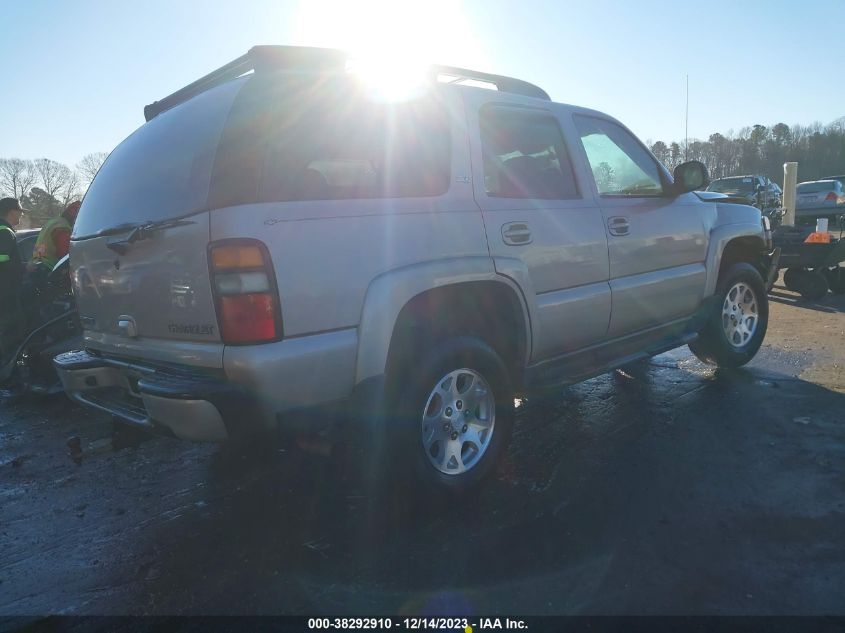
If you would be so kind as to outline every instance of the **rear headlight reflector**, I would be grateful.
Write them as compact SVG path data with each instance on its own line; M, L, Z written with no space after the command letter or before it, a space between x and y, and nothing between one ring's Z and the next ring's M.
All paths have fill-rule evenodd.
M215 278L216 291L221 295L246 294L270 292L270 283L267 274L262 271L252 271L254 272L216 274Z
M209 264L220 330L224 342L239 344L268 342L281 339L283 331L279 298L269 254L263 243L253 239L236 239L211 244L209 248Z

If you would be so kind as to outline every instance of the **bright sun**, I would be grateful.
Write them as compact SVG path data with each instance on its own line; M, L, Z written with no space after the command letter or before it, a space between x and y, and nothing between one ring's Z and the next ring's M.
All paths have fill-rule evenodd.
M302 0L298 11L295 35L296 44L344 49L349 52L354 71L364 77L386 99L402 99L418 87L428 65L436 63L475 68L486 68L486 58L473 33L460 4L446 0L393 1L385 0L360 0L356 2L340 0Z

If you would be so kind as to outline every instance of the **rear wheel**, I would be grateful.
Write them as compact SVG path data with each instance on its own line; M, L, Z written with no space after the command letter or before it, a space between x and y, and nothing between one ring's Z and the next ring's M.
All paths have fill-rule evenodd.
M807 273L806 269L800 268L788 268L785 272L783 278L784 284L787 289L798 292L798 287L800 283L800 279Z
M428 491L460 494L468 491L490 474L509 441L513 420L513 393L508 373L500 357L482 340L470 337L455 337L442 342L426 354L416 368L409 368L388 420L395 435L394 465Z
M805 271L799 279L796 290L807 300L815 301L824 298L829 290L828 281L825 275L818 269L813 271Z
M709 318L698 339L688 344L692 352L704 362L722 367L739 367L750 361L756 354L765 336L768 320L768 302L765 283L757 270L749 264L741 263L731 266L718 282L716 295L719 299L718 305Z

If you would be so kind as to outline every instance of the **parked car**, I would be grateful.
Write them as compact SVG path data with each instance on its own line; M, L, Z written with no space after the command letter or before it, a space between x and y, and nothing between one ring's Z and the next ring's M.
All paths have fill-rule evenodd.
M761 213L750 206L719 203L720 195L693 192L707 182L702 163L684 163L670 175L638 139L616 119L594 110L553 103L542 89L519 79L436 66L419 93L403 102L383 102L346 68L346 57L337 51L255 46L247 55L145 109L147 122L109 155L85 197L72 237L71 258L86 348L55 358L67 392L73 399L135 425L192 440L226 440L257 431L315 432L324 418L312 412L342 402L367 442L401 475L406 472L431 489L465 491L486 476L505 449L513 423L514 396L573 383L686 343L703 361L732 368L748 362L761 346L768 323L765 279L770 263Z
M845 214L845 186L837 180L829 179L830 180L807 181L798 184L796 190L796 219L813 221L818 218L829 218L831 226L838 224L839 215Z
M781 201L780 188L766 176L752 175L728 177L713 180L708 186L706 190L726 194L732 197L743 199L746 203L761 209L780 207Z
M839 175L837 176L827 176L820 179L821 180L835 180L839 182L844 186L845 186L845 175Z

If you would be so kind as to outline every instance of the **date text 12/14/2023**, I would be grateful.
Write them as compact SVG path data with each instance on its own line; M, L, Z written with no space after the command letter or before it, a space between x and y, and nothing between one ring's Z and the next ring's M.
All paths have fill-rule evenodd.
M508 618L469 618L451 617L447 618L433 617L417 617L397 618L382 617L378 618L308 618L308 630L392 630L405 631L428 630L441 631L445 630L471 633L475 631L494 630L527 630L528 626L524 620Z

